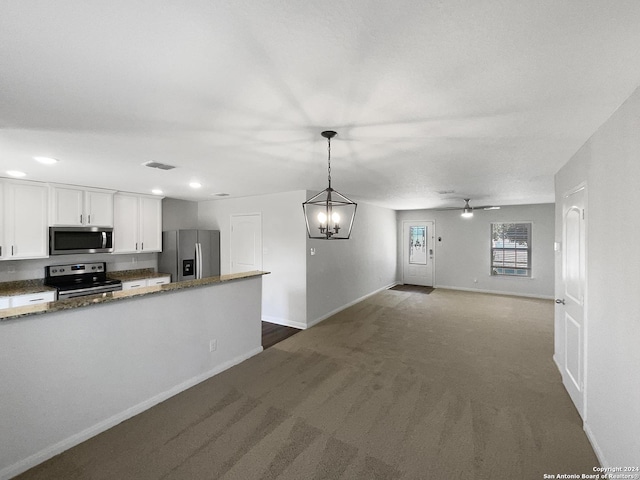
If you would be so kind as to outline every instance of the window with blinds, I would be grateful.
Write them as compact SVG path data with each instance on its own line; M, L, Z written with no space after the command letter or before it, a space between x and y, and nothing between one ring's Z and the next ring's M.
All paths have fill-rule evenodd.
M501 276L501 275L531 277L531 223L493 223L491 226L491 274Z

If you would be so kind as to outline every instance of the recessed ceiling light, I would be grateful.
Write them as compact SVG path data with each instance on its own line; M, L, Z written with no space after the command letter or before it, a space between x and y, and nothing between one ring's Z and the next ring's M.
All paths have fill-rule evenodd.
M58 162L58 160L54 158L50 157L38 156L34 156L33 159L43 164L54 164Z
M152 189L152 193L156 195L162 195L163 193L164 192L160 189Z
M5 172L12 177L18 177L16 178L25 177L26 175L26 173L20 171L10 170Z
M194 189L197 189L202 187L202 185L198 182L195 181L190 183L189 182L189 186Z

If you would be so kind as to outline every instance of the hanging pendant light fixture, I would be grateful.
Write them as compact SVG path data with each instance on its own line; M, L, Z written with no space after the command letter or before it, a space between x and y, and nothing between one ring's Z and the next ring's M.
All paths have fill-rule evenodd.
M328 188L312 197L302 204L309 238L330 240L341 239L349 239L354 221L357 204L335 190L331 187L331 139L338 134L334 131L324 131L320 134L328 140Z

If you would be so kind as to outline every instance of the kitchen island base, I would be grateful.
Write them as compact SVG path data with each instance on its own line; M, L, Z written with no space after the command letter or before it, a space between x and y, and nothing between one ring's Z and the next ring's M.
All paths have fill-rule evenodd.
M3 410L0 418L0 479L10 478L75 445L262 351L261 340L261 309L262 277L258 275L236 280L106 302L83 308L58 311L0 322L0 404Z

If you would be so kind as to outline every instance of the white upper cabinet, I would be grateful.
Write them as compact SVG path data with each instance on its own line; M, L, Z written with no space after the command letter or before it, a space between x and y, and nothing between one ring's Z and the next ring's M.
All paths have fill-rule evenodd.
M139 223L139 206L138 208L139 199L137 195L116 193L114 197L114 226L113 239L114 253L136 253L138 249Z
M114 253L138 253L157 252L161 251L162 229L162 198L124 193L117 193L114 197Z
M51 187L50 191L51 209L51 217L50 225L78 226L82 225L82 218L84 211L83 205L84 191L80 189L57 187Z
M92 226L113 227L113 205L114 193L111 191L95 189L85 189L69 186L51 185L50 190L51 209L50 214L50 226Z
M11 259L43 258L48 256L47 201L48 197L48 189L46 185L33 182L4 181L3 215L2 258L6 260Z
M86 190L84 194L85 202L86 225L91 226L104 226L109 227L113 226L114 216L114 203L113 205L114 197L113 192L108 192L92 190Z
M141 251L146 252L160 252L162 249L162 199L155 197L140 196L140 231Z

